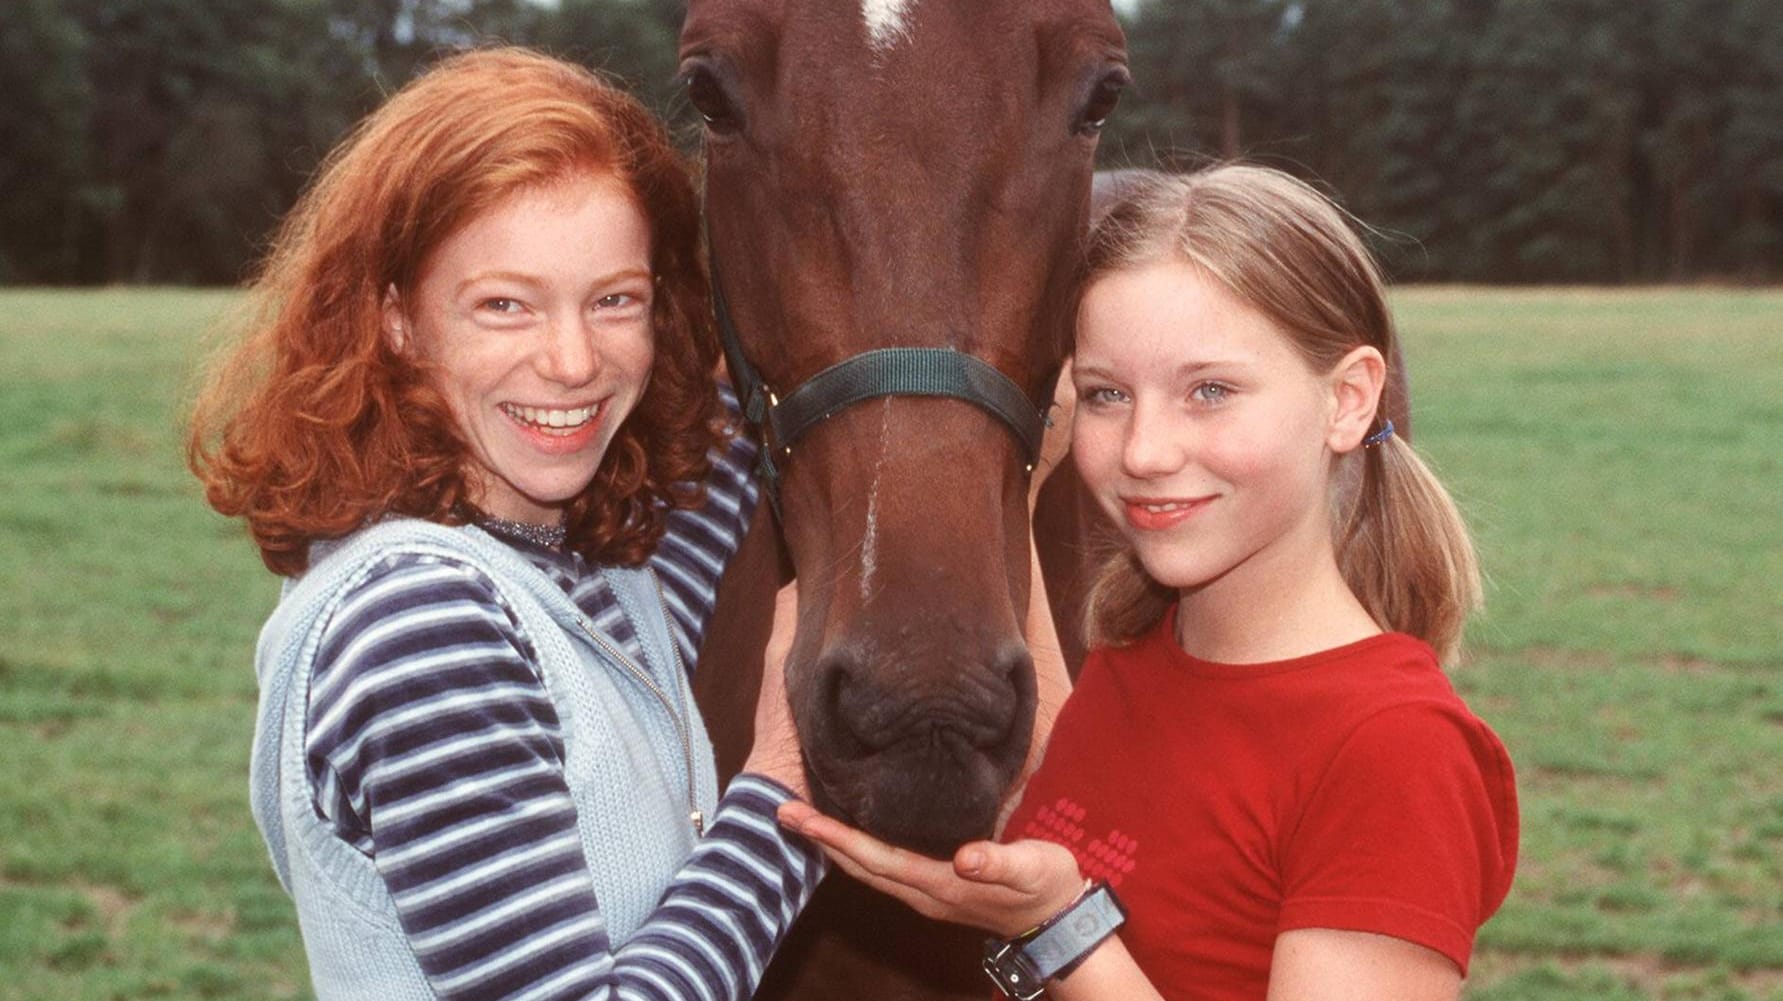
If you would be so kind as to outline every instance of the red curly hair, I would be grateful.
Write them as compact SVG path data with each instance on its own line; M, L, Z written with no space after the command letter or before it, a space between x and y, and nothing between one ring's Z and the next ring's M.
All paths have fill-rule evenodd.
M474 517L466 470L470 458L451 410L423 369L394 350L382 331L381 306L386 289L410 296L430 253L459 228L519 190L544 186L585 170L614 176L630 191L651 226L651 267L659 282L652 317L656 361L639 406L617 432L593 480L567 510L568 546L592 559L635 565L661 539L669 507L695 504L723 423L713 375L718 355L700 250L698 205L689 171L661 125L637 101L582 68L525 50L502 47L449 56L393 96L334 150L281 226L255 281L245 339L214 369L197 401L187 443L188 464L204 484L207 502L223 515L244 517L267 567L284 576L305 571L312 541L340 537L384 515L406 515L454 525Z

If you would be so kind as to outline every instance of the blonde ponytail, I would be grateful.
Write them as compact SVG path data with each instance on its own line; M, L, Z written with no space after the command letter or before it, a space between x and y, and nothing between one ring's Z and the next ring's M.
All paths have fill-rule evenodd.
M1362 476L1345 510L1337 548L1338 564L1346 582L1376 622L1391 630L1408 633L1430 643L1444 664L1452 664L1460 652L1463 627L1467 616L1482 605L1482 588L1475 552L1466 525L1453 499L1406 439L1392 434L1385 441L1345 460L1363 463Z

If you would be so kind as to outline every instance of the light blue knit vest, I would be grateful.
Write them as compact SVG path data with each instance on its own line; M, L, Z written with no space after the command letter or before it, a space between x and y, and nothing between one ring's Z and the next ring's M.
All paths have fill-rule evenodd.
M260 696L249 783L253 810L281 882L295 901L318 1001L401 1001L434 997L401 930L394 904L371 859L338 837L313 807L304 746L309 689L321 633L347 594L382 560L397 553L430 555L472 566L493 581L536 648L546 689L562 726L567 779L577 810L580 836L609 938L615 947L632 934L654 909L674 874L693 849L695 837L687 812L688 778L681 733L658 697L587 636L588 620L556 584L514 551L475 527L453 528L408 518L378 523L321 552L306 575L290 583L261 634L256 657ZM678 678L672 636L656 583L648 571L606 568L602 571L645 651L641 667L675 703L690 742L695 800L707 817L715 808L717 793L712 750L684 678Z

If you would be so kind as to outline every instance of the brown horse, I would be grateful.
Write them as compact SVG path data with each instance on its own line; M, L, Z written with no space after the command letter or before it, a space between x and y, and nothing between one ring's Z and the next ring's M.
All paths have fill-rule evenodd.
M1121 35L1105 0L860 0L693 0L682 34L683 65L693 103L707 119L708 216L715 272L749 362L781 395L851 355L888 346L944 349L989 363L1037 410L1046 402L1068 338L1075 253L1087 219L1096 130L1125 81ZM1033 671L1018 628L1027 599L1026 466L1032 455L996 414L956 399L896 395L841 408L776 458L783 530L801 582L801 621L787 680L819 804L895 841L938 852L989 831L1006 788L1026 755L1033 707Z
M716 282L738 334L740 356L779 400L818 373L872 348L926 348L922 363L953 362L951 380L994 392L878 396L822 408L821 419L789 443L769 423L785 546L800 583L800 623L788 667L788 687L817 805L893 841L936 854L988 832L1030 746L1036 685L1020 627L1030 595L1026 495L1032 442L1018 429L1047 402L1068 339L1076 255L1087 220L1096 134L1126 81L1123 36L1104 0L690 0L680 47L691 101L706 120L707 210ZM981 996L973 935L937 928L834 877L806 922L807 940L790 945L769 975L768 993L869 997ZM734 771L750 738L747 713L780 554L759 523L727 575L700 669L699 688L724 768Z

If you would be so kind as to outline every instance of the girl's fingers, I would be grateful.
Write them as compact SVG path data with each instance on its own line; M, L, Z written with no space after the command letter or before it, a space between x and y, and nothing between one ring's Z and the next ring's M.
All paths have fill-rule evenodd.
M961 847L954 857L954 869L961 877L975 882L1001 884L1017 889L1021 888L1023 881L1021 871L1011 858L1009 846L988 842L974 842Z
M1077 879L1075 861L1068 850L1049 841L1023 840L1005 844L990 842L976 842L965 845L955 854L954 869L962 878L982 883L997 884L1018 892L1031 893L1043 891L1061 878Z
M865 867L854 858L825 845L823 850L836 866L847 874L875 891L888 895L926 916L936 918L948 918L948 914L933 895L920 886L884 876Z
M878 878L920 888L938 898L956 898L965 893L983 899L1031 897L1062 881L1067 884L1077 881L1075 862L1066 849L1046 842L1024 841L1008 846L982 840L964 845L949 862L939 861L884 842L822 814L806 803L794 801L782 805L777 813L782 823L823 847L834 858Z
M781 822L866 871L876 875L906 883L925 880L932 882L937 875L951 876L949 865L886 843L820 813L807 804L795 801L783 805L778 811Z
M888 844L826 816L802 802L785 803L778 812L782 823L818 844L842 871L874 889L892 896L926 916L1010 934L1037 923L1074 899L1082 885L1075 860L1067 849L1046 842L1026 841L1008 845L977 841L962 847L951 861L937 860Z
M967 846L961 853L983 852L974 872L961 874L963 878L984 881L1001 889L1005 895L1007 913L1018 914L1034 924L1051 916L1074 902L1084 892L1084 878L1074 855L1061 845L1043 840L1027 839L1007 844L987 843Z
M792 800L781 805L777 811L777 817L781 824L795 831L803 833L801 822L809 817L820 816L817 810L804 801Z
M781 822L817 844L838 868L874 890L887 894L928 917L958 921L935 892L954 879L949 865L887 844L823 815L805 803L794 801L782 805L777 813Z

